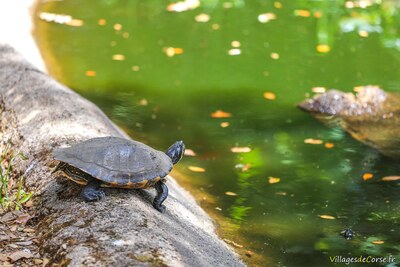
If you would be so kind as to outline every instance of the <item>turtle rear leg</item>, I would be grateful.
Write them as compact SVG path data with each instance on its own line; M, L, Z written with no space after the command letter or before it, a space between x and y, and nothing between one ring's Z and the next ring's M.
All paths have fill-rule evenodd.
M87 184L82 190L81 194L82 196L86 202L90 202L97 201L106 196L104 192L100 187L101 182L99 180L92 178L90 179L89 179Z
M160 180L154 185L156 190L157 194L153 201L153 207L162 213L165 211L166 207L163 205L162 204L168 196L168 188L162 180Z

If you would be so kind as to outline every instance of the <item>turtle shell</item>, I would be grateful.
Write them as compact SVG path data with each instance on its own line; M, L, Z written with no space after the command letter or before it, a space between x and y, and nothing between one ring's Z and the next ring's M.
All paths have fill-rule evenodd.
M131 188L139 188L146 187L168 174L171 170L173 165L170 157L163 152L154 149L142 143L136 141L115 137L100 137L90 139L67 148L63 148L55 149L53 153L55 159L68 164L104 182L103 186Z

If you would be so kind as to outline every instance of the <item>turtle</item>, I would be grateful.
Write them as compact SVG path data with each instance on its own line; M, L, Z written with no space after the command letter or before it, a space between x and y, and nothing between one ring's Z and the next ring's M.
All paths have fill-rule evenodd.
M155 187L157 194L152 204L155 209L161 212L165 212L165 206L162 204L168 196L168 188L165 183L165 177L172 169L173 165L180 161L183 156L185 149L184 141L178 141L169 147L165 153L154 149L140 142L123 138L110 136L98 137L89 139L66 148L60 148L54 149L53 154L54 159L60 161L51 173L62 171L62 174L71 180L77 183L85 186L82 190L81 195L86 202L98 201L106 196L101 187L128 188L145 188Z

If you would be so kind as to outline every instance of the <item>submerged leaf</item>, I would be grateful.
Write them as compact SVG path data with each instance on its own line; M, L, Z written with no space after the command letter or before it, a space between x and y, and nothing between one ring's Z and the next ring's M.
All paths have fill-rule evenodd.
M247 153L251 151L251 148L249 147L232 147L231 150L231 152L236 153Z
M212 113L211 112L211 117L214 118L228 118L232 116L232 114L231 113L220 110L218 110L216 111Z
M232 191L229 191L225 192L225 195L232 196L237 196L237 193L231 192Z
M362 177L364 181L368 180L373 178L373 174L371 173L364 173Z
M323 219L327 219L331 220L336 219L336 217L329 215L318 215L319 217Z
M194 166L189 166L188 169L194 172L204 172L206 171L205 168Z
M380 179L383 181L395 181L400 180L400 176L386 176Z
M377 245L383 244L386 242L382 240L375 240L370 243L375 244L379 244Z
M268 100L274 100L276 99L276 95L274 93L270 92L265 92L263 95L264 98Z
M307 138L309 139L305 139L304 142L304 143L309 144L316 144L314 145L318 144L322 144L323 142L323 141L319 139Z
M281 179L279 178L270 176L268 181L270 185L271 184L279 183Z

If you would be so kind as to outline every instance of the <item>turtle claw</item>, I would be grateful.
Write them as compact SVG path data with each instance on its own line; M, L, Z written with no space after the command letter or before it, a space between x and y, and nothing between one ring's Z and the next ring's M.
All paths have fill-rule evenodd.
M155 203L153 203L153 207L157 210L162 213L164 213L166 209L165 205L158 205Z

